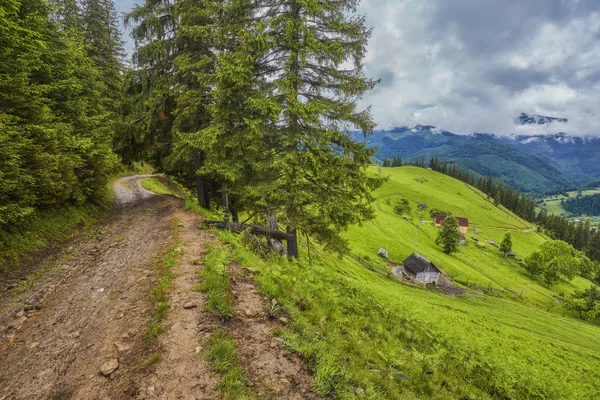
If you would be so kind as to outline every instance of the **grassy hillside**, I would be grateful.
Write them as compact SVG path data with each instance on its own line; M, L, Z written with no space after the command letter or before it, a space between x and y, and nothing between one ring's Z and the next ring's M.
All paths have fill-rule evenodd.
M302 242L301 260L289 262L277 257L266 261L244 246L242 237L226 232L218 232L221 241L229 245L219 250L229 262L236 261L254 271L257 284L263 293L275 299L271 312L274 317L285 316L289 321L286 327L275 333L284 339L286 345L303 356L313 371L317 392L339 399L586 399L600 398L600 327L564 316L552 298L556 293L586 286L586 281L563 282L550 290L528 279L519 268L505 261L494 248L478 249L472 243L455 256L446 256L432 243L436 230L429 223L422 225L415 205L423 203L469 217L481 231L480 238L499 240L507 230L513 231L516 251L522 258L545 240L525 222L492 205L478 192L446 176L422 169L406 167L381 171L391 178L375 194L377 198L375 220L350 230L347 235L354 253L371 259L371 263L384 268L375 254L380 246L388 249L392 258L399 260L416 250L435 261L450 274L465 280L523 291L525 299L489 296L474 292L455 298L422 288L404 285L386 275L366 268L351 256L339 258L312 244L310 262L306 243ZM407 198L414 207L408 221L394 214L385 199Z
M271 311L276 318L283 312L289 315L290 324L278 333L284 339L286 345L303 356L313 371L318 393L340 399L496 399L587 399L600 397L600 345L597 340L600 328L552 313L499 298L474 294L452 298L433 291L403 285L383 275L369 270L350 257L339 259L322 252L309 263L305 245L301 261L289 262L278 259L265 261L241 245L239 238L227 233L220 233L221 240L231 244L231 257L256 272L256 280L262 292L277 300Z
M376 218L360 227L351 227L347 236L355 253L380 265L384 263L375 255L380 246L389 251L390 258L398 263L415 251L428 258L458 281L473 283L486 287L490 286L508 297L519 297L519 301L546 308L555 308L557 304L554 297L561 293L570 293L577 289L588 288L590 283L585 279L577 278L571 282L562 281L548 290L541 281L533 281L514 260L505 259L498 250L488 244L488 239L500 243L506 232L511 232L513 239L513 250L521 260L538 248L547 238L534 230L533 226L505 209L497 207L480 191L452 178L436 172L414 167L382 168L381 174L390 178L376 193ZM457 253L450 256L443 253L435 243L437 229L433 225L428 210L424 212L417 210L417 205L425 203L430 209L435 208L452 212L456 216L468 217L471 225L468 236L468 244ZM407 198L413 206L407 220L393 212L393 205L401 198ZM483 247L477 246L470 236L478 238ZM420 221L421 216L425 217L425 224ZM379 169L373 168L373 173L377 173ZM481 234L475 234L475 229L479 230Z

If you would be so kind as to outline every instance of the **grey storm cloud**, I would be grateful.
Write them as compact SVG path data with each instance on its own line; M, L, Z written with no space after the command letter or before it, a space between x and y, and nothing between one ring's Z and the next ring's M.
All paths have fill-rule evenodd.
M363 106L372 105L372 112L380 128L413 124L433 125L459 133L484 132L504 134L553 133L554 126L515 126L514 120L521 112L569 118L569 123L555 127L572 134L600 135L600 90L600 0L363 0L358 12L367 15L367 23L373 30L366 62L366 72L370 77L381 79L381 84L363 98ZM144 0L116 0L118 11L125 12Z
M410 124L430 124L460 133L482 132L503 133L550 133L554 128L574 134L600 135L600 114L593 110L600 102L600 2L596 0L402 0L369 0L362 3L359 11L367 15L368 24L374 28L366 64L367 73L376 78L384 71L386 79L380 88L365 96L364 104L370 104L375 118L381 128ZM570 124L557 126L515 127L513 119L522 112L567 117ZM414 108L412 104L435 105L424 109Z

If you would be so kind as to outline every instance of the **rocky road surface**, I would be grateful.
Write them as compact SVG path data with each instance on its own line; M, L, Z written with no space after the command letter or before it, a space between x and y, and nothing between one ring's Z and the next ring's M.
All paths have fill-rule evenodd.
M115 196L114 207L104 222L87 234L67 244L61 252L37 260L28 277L0 288L0 400L11 399L215 399L223 398L217 387L220 378L204 359L205 341L216 322L202 311L205 302L204 295L191 289L197 282L196 272L201 268L205 244L217 244L213 235L197 228L201 218L184 211L183 202L173 197L156 195L142 188L140 181L147 176L139 175L120 179L114 185ZM315 398L310 373L302 360L288 352L271 334L279 325L265 317L270 301L257 294L252 279L245 274L244 285L235 284L237 306L244 317L235 320L229 328L238 341L240 362L247 371L250 385L269 392L269 398ZM157 280L153 267L174 245L182 252L181 263L173 269L174 279L169 290L170 311L163 323L165 330L152 345L144 336L153 316L152 290ZM149 368L140 368L149 355L158 351L161 361ZM245 313L247 299L251 299L257 315Z

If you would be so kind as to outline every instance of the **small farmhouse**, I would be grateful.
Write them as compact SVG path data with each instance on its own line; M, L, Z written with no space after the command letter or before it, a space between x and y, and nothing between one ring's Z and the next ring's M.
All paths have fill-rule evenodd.
M414 281L419 282L428 283L433 282L437 283L441 274L441 272L435 265L425 258L417 253L414 253L403 261L404 272L411 277Z
M468 218L460 217L456 217L457 220L459 225L459 230L462 235L466 235L469 227L469 222ZM446 215L436 215L435 218L435 226L437 227L441 227L441 223L446 219Z

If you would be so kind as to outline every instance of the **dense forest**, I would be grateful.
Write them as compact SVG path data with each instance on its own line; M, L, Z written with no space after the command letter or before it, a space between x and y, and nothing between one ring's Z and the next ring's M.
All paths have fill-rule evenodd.
M70 0L49 2L42 0L6 0L0 6L0 155L0 249L10 234L23 230L39 211L62 208L69 204L81 204L91 201L98 201L103 194L108 177L119 162L112 149L112 143L119 126L123 53L118 20L112 1Z
M564 209L572 214L576 215L580 215L585 214L591 216L595 216L600 215L600 194L595 194L588 196L580 196L561 201L561 204Z
M0 150L7 156L0 160L0 230L4 236L21 227L38 210L90 201L99 197L120 156L125 164L143 160L197 191L201 206L222 205L225 220L236 220L242 212L263 224L291 232L299 230L338 251L347 249L339 233L345 226L373 217L371 192L381 181L365 174L374 152L350 139L350 129L371 133L375 125L369 111L356 108L359 98L378 83L364 75L362 64L370 31L364 26L364 17L355 15L357 1L303 2L297 0L244 2L148 0L137 6L124 18L136 43L131 67L125 70L118 18L112 1L70 0L11 0L0 6L2 48L0 100Z

